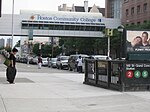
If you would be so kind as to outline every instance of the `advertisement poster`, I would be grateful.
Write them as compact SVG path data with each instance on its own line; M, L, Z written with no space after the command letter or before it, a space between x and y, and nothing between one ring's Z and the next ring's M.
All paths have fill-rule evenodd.
M132 31L128 30L127 33L127 43L126 44L127 48L127 52L150 52L150 31Z

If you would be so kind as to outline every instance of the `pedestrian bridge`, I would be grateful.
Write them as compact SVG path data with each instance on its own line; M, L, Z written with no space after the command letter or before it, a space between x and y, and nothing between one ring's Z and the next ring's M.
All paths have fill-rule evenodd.
M57 12L35 11L26 11L22 10L20 14L14 15L13 26L13 30L12 29L12 15L10 14L4 14L0 19L0 35L3 36L11 36L13 32L14 36L28 36L30 31L30 34L31 32L33 36L40 37L104 37L104 35L102 32L106 27L109 28L117 28L120 24L120 20L116 19L104 18L102 17L101 13L89 13L69 12L61 12L63 11Z

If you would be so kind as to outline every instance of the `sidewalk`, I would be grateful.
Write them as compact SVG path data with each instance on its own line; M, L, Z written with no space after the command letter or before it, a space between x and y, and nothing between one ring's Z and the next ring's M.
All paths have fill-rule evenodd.
M55 69L50 69L44 68L41 70L37 71L37 67L30 65L31 66L30 70L26 65L22 64L18 64L18 71L17 76L16 83L11 85L6 82L5 75L5 69L4 65L0 64L0 112L148 112L150 109L150 92L124 92L126 93L121 92L104 89L83 84L84 74L80 74L72 72L67 72L60 70L56 71ZM32 70L32 73L29 72Z
M100 88L82 84L83 82L83 74L69 73L29 73L21 72L17 73L17 76L16 83L11 85L6 82L5 79L5 72L0 72L0 112L148 112L149 109L150 111L150 93L148 92L128 92L124 93L116 91L108 90Z

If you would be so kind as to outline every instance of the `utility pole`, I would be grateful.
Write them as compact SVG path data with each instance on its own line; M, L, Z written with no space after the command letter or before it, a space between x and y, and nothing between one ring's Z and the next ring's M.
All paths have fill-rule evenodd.
M110 57L110 37L113 36L113 29L109 29L107 28L105 32L105 33L108 38L108 43L107 56Z
M54 38L52 36L51 41L52 48L51 57L53 58L54 46Z
M12 2L12 46L11 46L13 49L13 43L14 31L14 0Z
M2 0L0 0L0 16L1 18L2 10Z
M110 57L110 36L108 36L108 49L107 56Z

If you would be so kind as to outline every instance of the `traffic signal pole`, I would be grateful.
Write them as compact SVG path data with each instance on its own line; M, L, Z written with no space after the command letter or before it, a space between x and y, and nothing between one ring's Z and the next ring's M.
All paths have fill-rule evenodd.
M107 56L110 57L110 36L108 36L108 49Z
M108 45L107 56L110 57L110 37L113 36L113 29L111 29L107 28L105 32L105 33L108 38Z

